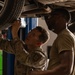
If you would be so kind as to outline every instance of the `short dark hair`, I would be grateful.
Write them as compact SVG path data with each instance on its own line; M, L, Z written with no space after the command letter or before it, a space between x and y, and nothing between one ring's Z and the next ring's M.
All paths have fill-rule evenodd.
M39 40L43 43L45 43L48 39L48 32L43 28L39 26L36 27L36 28L40 33L41 31L41 35L39 36Z
M51 15L54 15L58 13L62 13L60 14L65 18L67 22L70 22L71 18L71 14L70 13L67 9L63 8L56 8L58 9L54 9L51 13Z

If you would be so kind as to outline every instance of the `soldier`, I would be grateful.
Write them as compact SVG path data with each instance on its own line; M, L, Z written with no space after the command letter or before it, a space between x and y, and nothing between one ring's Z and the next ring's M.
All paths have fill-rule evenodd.
M70 12L69 14L68 10L61 8L59 8L54 10L50 13L52 14L47 17L49 18L46 18L46 22L49 29L50 30L57 34L58 35L54 42L50 51L50 59L48 67L48 70L46 71L41 71L37 72L39 71L34 71L29 74L30 75L75 75L74 72L74 60L75 46L75 36L68 28L69 22L70 24L71 17Z
M44 29L40 27L39 26L30 31L27 36L25 40L26 41L21 41L18 36L18 31L20 27L20 21L15 21L12 25L12 35L13 39L11 41L2 39L1 37L0 40L0 49L9 53L11 53L15 55L15 63L14 72L15 70L14 75L27 75L29 71L34 70L43 70L45 65L46 60L47 62L47 57L43 51L41 47L43 44L47 42L48 38L48 32Z

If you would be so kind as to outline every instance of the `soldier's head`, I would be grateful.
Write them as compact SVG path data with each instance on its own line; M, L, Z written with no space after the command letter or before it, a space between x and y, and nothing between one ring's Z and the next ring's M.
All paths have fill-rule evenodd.
M39 26L37 26L37 27L31 30L28 34L26 38L25 42L27 45L36 46L40 46L45 43L46 43L49 38L49 34L48 31L47 31L43 28Z
M66 27L70 21L71 17L71 16L68 10L67 9L59 8L54 10L53 10L47 18L45 19L48 27L49 29L58 34L59 32L66 28Z

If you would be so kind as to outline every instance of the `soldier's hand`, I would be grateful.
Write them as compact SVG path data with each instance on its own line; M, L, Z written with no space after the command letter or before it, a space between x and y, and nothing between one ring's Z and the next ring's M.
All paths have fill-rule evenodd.
M16 38L18 38L18 31L20 27L21 23L20 20L18 20L14 21L14 23L12 25L12 35L13 39Z

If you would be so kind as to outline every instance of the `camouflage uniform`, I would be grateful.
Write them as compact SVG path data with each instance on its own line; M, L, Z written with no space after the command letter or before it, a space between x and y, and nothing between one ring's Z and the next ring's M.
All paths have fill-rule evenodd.
M10 53L14 54L15 56L15 64L14 71L14 75L27 75L29 71L34 70L42 70L44 68L45 64L45 63L47 59L46 55L43 53L41 48L36 48L36 50L33 49L33 52L29 54L25 49L24 45L25 47L25 45L22 41L18 39L14 39L10 41L9 40L5 40L0 38L0 49L2 49L2 50L7 52Z

